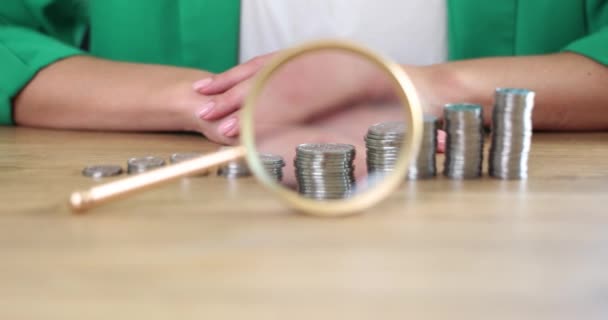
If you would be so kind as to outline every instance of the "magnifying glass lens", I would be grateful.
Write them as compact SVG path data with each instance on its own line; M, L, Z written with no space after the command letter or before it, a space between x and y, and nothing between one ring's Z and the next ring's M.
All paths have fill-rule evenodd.
M408 125L413 120L403 93L403 88L385 66L363 55L346 50L332 48L305 52L284 61L272 71L252 99L252 120L255 151L258 156L251 164L255 173L264 181L277 189L295 194L304 201L317 201L321 202L348 201L376 188L392 175L400 175L399 179L405 179L404 169L409 159L403 159L403 148L415 148Z

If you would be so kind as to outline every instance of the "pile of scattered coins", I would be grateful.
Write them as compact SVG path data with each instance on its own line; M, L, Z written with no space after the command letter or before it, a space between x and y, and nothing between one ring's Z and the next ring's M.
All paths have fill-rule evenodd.
M353 161L356 155L354 146L347 144L302 144L296 147L296 158L294 162L296 178L298 183L298 189L299 193L307 197L319 200L347 198L351 195L355 185L354 168Z

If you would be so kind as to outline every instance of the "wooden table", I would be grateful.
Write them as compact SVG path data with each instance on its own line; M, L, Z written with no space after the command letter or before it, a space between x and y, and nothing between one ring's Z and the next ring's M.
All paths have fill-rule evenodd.
M608 319L608 134L535 134L531 162L531 178L527 181L501 181L485 178L478 181L454 182L443 178L406 184L386 202L363 215L342 219L309 218L289 211L252 179L229 181L218 177L192 178L108 205L81 217L70 214L65 204L69 192L95 183L79 174L83 166L94 163L125 163L129 156L153 154L165 157L176 151L212 151L218 147L194 135L160 134L118 134L48 131L19 128L0 128L0 319L422 319Z

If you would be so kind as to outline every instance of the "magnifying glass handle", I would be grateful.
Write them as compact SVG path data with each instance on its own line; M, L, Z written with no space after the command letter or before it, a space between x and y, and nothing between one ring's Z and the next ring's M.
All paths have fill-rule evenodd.
M216 166L244 157L246 152L244 146L237 146L237 147L226 149L212 154L206 155L193 159L119 180L107 183L93 187L86 191L77 191L72 193L69 200L69 205L73 212L82 213L87 210L107 202L127 195L138 191L143 190L175 180L183 177L195 175L204 172L210 168Z

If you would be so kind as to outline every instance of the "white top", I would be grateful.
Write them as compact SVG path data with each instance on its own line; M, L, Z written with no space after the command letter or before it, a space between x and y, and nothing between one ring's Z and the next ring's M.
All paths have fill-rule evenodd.
M426 65L443 62L447 59L447 35L446 0L241 0L241 8L240 61L244 62L256 56L288 47L310 40L332 38L341 38L357 42L385 55L402 64Z

